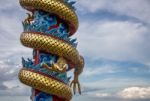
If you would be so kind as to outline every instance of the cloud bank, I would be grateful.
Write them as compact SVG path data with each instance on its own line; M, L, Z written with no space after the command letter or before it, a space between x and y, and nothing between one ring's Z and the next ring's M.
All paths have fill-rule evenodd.
M120 92L121 97L127 99L146 99L150 98L150 87L128 87L130 88L125 88L124 90Z

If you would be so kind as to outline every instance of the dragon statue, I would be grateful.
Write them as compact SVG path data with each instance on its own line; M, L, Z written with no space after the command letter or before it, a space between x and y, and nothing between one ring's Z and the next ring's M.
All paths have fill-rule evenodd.
M22 58L22 63L23 67L19 73L19 79L22 83L32 87L32 91L31 100L34 101L70 101L73 95L72 92L75 94L77 89L80 95L81 93L79 79L78 79L83 70L84 66L84 58L80 55L76 48L77 44L76 39L70 38L76 31L78 27L78 19L73 4L76 2L67 0L19 0L21 6L25 9L29 11L28 16L22 23L23 24L24 32L21 34L20 39L21 43L25 46L33 49L33 57L26 59ZM74 69L74 77L72 83L70 80L71 77L67 77L67 72ZM73 87L73 92L72 90Z

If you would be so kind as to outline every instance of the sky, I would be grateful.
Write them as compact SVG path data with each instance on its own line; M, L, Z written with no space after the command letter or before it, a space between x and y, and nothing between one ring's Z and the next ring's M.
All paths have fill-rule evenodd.
M84 56L85 60L85 65L84 72L80 75L80 80L82 88L82 96L75 95L73 101L149 101L150 99L150 52L149 54L150 48L149 42L150 38L150 0L75 0L78 2L74 5L77 9L77 14L79 18L79 29L73 37L78 39L78 43L79 43L77 48L82 55ZM32 49L24 47L20 44L20 35L23 30L21 22L25 19L27 11L26 11L20 7L18 0L0 0L0 18L0 56L0 98L6 96L30 96L30 87L24 85L19 82L18 77L18 72L21 68L21 57L31 57L32 53ZM72 73L70 71L69 75Z

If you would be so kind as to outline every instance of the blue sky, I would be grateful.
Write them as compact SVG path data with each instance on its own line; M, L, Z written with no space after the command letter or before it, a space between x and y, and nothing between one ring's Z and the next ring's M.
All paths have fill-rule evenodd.
M149 54L150 48L149 42L150 38L150 0L77 0L76 7L79 18L80 24L79 29L73 37L77 38L79 43L78 48L79 52L85 57L85 68L83 73L80 78L83 94L80 96L76 95L74 99L80 101L86 100L87 101L101 101L99 100L108 101L149 101L150 99L150 52ZM17 75L18 71L21 67L21 56L31 57L31 51L33 50L24 47L20 44L19 39L20 35L23 30L21 22L26 16L26 11L22 9L19 5L18 0L1 0L0 4L4 6L0 6L0 35L1 33L0 42L0 82L0 96L10 96L8 95L16 96L21 95L25 96L30 95L30 88L21 84L17 79Z

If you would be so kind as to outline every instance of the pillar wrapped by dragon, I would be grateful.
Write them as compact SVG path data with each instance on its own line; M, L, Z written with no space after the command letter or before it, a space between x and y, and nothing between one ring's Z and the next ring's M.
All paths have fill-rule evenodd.
M75 94L77 89L80 94L81 94L79 79L78 79L83 70L84 64L84 60L83 58L76 49L77 45L76 39L72 39L71 36L77 31L78 27L78 19L73 5L75 2L67 0L19 0L21 6L29 12L27 18L22 22L24 30L20 37L21 44L25 46L33 49L33 58L28 58L26 59L22 58L22 63L23 67L20 71L18 76L21 82L31 87L32 91L31 100L34 101L69 101L72 99L73 93ZM74 77L72 81L70 81L70 77L67 76L67 72L74 69Z

